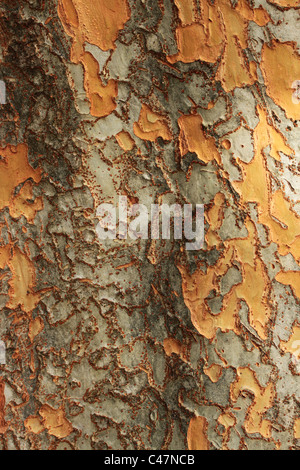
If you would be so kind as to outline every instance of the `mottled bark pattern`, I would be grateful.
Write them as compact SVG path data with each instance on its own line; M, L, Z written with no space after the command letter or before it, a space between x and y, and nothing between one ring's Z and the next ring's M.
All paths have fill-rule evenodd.
M0 78L7 87L7 103L0 106L0 339L6 347L6 365L0 365L0 448L5 449L204 449L300 449L299 377L300 373L300 176L299 172L300 110L299 0L2 0L0 4ZM98 205L103 202L117 204L119 196L127 196L131 204L205 204L205 244L202 250L186 252L184 240L98 240L96 233Z

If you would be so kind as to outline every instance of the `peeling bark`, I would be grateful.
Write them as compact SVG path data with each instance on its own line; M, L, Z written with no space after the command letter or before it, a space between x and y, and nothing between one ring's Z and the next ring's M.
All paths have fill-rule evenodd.
M0 365L0 449L122 449L127 450L300 449L299 379L300 371L300 246L299 163L300 111L299 0L291 0L71 0L2 0L0 7L0 78L6 85L6 104L1 104L0 151L0 339L6 347L6 364ZM99 240L97 236L97 208L102 202L117 205L120 196L127 196L129 204L205 204L205 245L200 251L185 251L185 240Z

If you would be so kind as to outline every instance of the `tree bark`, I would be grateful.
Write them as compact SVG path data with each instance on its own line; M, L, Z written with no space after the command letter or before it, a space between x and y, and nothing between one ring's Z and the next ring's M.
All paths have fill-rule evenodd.
M300 363L300 274L299 136L300 109L299 0L2 0L0 6L0 76L2 93L0 139L0 337L7 358L0 368L0 445L2 449L186 450L299 449L300 437L299 386ZM186 240L100 240L97 236L97 209L102 202L117 205L120 196L126 196L130 204L205 204L205 242L202 250L186 251Z

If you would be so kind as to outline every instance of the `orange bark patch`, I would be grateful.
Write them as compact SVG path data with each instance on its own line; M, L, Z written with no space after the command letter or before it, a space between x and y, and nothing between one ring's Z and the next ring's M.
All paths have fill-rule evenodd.
M287 272L279 272L276 276L276 280L282 284L291 286L295 294L299 299L300 297L300 272L298 271L289 271Z
M223 148L227 150L229 150L231 147L231 142L227 139L225 139L222 143Z
M263 263L256 253L257 236L253 223L247 220L246 225L249 237L229 240L224 242L225 250L215 266L208 267L206 272L200 268L191 275L184 266L178 266L182 276L182 285L184 300L191 313L192 322L198 331L208 339L214 338L219 327L223 331L233 330L236 334L240 334L239 319L238 315L241 298L245 301L249 308L249 322L263 340L267 338L267 327L271 314L270 308L268 304L269 288L268 278ZM234 260L240 262L242 266L242 282L232 287L228 294L224 296L222 309L219 315L212 314L206 300L212 290L220 292L220 278L225 275Z
M245 223L249 236L243 239L233 239L222 242L218 234L223 221L225 200L222 193L218 193L215 197L211 208L207 211L206 216L209 227L205 237L208 250L214 247L225 247L221 257L214 267L208 267L206 271L200 267L191 276L185 267L178 266L182 276L183 282L182 286L185 303L190 310L193 324L201 334L210 339L214 338L218 327L223 331L233 330L236 334L240 333L238 314L241 300L245 301L249 308L249 323L263 340L267 338L267 329L271 313L271 309L269 299L270 283L265 266L258 253L256 247L258 243L255 226L248 218ZM254 157L250 163L245 163L237 159L238 164L242 172L242 181L233 181L233 186L239 194L241 204L256 203L259 221L267 227L270 240L278 244L278 252L282 255L290 253L298 260L300 259L300 219L292 209L282 190L278 190L272 193L271 181L265 153L267 147L270 147L270 154L275 160L280 161L280 151L289 156L293 154L292 150L287 144L281 133L268 121L266 113L262 108L258 107L259 123L254 131ZM219 279L224 276L235 259L242 265L242 282L234 286L224 298L221 312L217 315L213 315L206 300L212 290L220 292ZM277 274L276 279L286 285L291 285L295 294L300 298L300 275L297 271Z
M27 429L35 434L39 434L45 430L50 434L60 439L66 438L68 436L73 432L73 427L70 422L66 419L65 412L62 408L57 409L57 410L48 405L43 405L39 411L39 416L31 416L27 418L24 424Z
M217 233L223 223L225 199L223 193L217 193L214 199L212 207L206 212L206 218L210 227L206 234L206 241L209 248L225 246L223 254L215 266L209 268L205 271L200 268L191 276L183 266L178 266L182 275L184 300L191 312L192 322L199 332L209 339L213 339L218 328L224 331L233 330L236 334L240 333L238 313L240 308L240 302L243 298L249 308L249 322L263 340L267 337L267 327L271 314L269 303L269 281L265 267L256 250L257 238L255 226L248 220L245 224L249 234L246 238L234 239L223 242ZM220 278L226 274L233 261L238 261L242 267L242 282L234 286L224 298L221 312L217 316L212 313L206 300L212 290L220 293ZM247 185L245 189L246 194L249 189ZM257 181L258 174L254 172ZM259 187L262 192L263 187Z
M255 9L251 8L246 0L239 0L234 8L228 0L217 0L212 4L207 0L201 1L201 12L197 12L197 4L192 0L176 0L181 25L177 29L176 34L179 53L167 58L172 63L179 61L189 63L199 60L214 63L222 56L221 62L216 77L222 84L225 91L230 91L237 87L253 84L257 78L256 65L247 61L244 51L247 47L248 41L248 34L247 30L249 21L253 21L262 26L267 24L270 19L266 11L262 8Z
M290 353L298 362L300 359L300 326L296 324L294 324L291 335L288 341L281 341L280 346L283 351Z
M195 4L193 0L176 0L176 5L178 9L181 25L176 29L176 34L179 53L167 58L172 63L179 61L190 63L196 60L202 60L213 63L217 60L221 53L223 46L223 35L219 13L219 11L216 5L212 5L206 0L202 4L202 20L196 14Z
M181 21L183 25L187 25L192 23L196 21L197 17L196 13L195 2L194 0L190 1L191 0L175 0L175 3L179 11L179 16Z
M238 192L244 202L255 202L259 205L258 209L260 214L269 213L270 197L270 178L267 167L266 160L264 153L265 148L270 145L271 149L269 154L276 160L280 160L280 152L290 155L293 153L291 148L287 146L283 137L268 121L265 111L260 107L258 107L259 123L254 131L254 147L255 153L254 157L250 163L245 163L238 159L236 159L242 171L243 176L242 181L233 182L234 187Z
M300 419L296 419L294 426L294 435L295 439L300 439Z
M41 418L36 416L31 416L26 419L24 423L25 426L28 431L33 433L35 434L39 434L45 430L45 428L42 423Z
M166 356L171 356L173 353L179 355L181 351L181 343L178 341L172 338L166 338L163 344L165 352L168 355Z
M249 164L237 160L243 175L243 181L233 182L232 184L240 195L243 202L256 202L257 206L260 222L268 227L270 239L274 242L278 244L278 250L281 255L285 255L291 252L298 260L300 257L300 241L299 237L300 229L300 219L293 211L290 204L286 199L282 191L278 190L273 193L271 191L271 183L269 171L267 167L266 158L264 153L267 146L271 147L270 154L275 160L280 161L280 152L284 153L289 156L293 153L292 149L286 145L284 138L272 125L268 123L266 113L260 108L258 108L260 121L254 132L254 139L255 155L253 159Z
M249 434L260 433L263 437L267 439L271 437L272 424L269 420L262 418L265 412L272 407L275 394L274 384L270 383L264 388L260 386L254 372L249 368L239 368L237 371L237 379L231 386L230 393L232 401L235 403L240 395L244 392L250 393L253 397L253 404L249 407L245 423L245 429Z
M44 327L44 323L41 317L36 317L36 318L30 321L29 328L29 338L32 343L34 339L34 338L40 334L43 331Z
M33 202L33 183L28 179L32 179L35 183L39 183L41 179L41 169L34 170L30 165L28 161L28 148L26 144L20 144L15 147L10 145L4 148L0 149L0 210L8 207L13 218L18 218L23 214L29 223L33 223L36 213L43 209L42 197L38 198ZM15 190L23 183L22 187L15 195Z
M218 162L220 162L220 156L213 137L205 135L202 123L203 121L201 115L184 115L179 118L178 123L180 130L179 140L181 156L186 155L188 151L195 152L200 160L206 163L215 159Z
M166 338L164 341L163 345L166 355L170 357L173 354L178 355L182 360L186 362L187 360L185 346L183 345L178 341L173 338Z
M271 177L267 165L265 150L270 144L270 154L275 160L280 161L280 152L284 153L289 156L293 154L292 150L286 143L281 133L270 124L267 119L266 113L259 106L258 110L260 121L254 132L254 144L255 154L253 159L249 164L237 160L242 172L243 180L234 182L232 184L239 194L243 203L256 202L259 220L259 222L267 226L270 240L278 245L278 252L282 255L292 254L296 260L300 260L300 217L293 211L290 203L286 198L281 189L272 193L271 186ZM276 279L280 282L287 285L291 285L296 295L300 298L300 285L299 272L285 272L277 274ZM260 286L261 282L254 284Z
M168 142L172 139L172 135L169 129L168 123L165 117L159 114L154 112L146 105L142 103L142 107L138 122L134 124L134 131L135 135L141 139L154 142L158 138L160 137Z
M1 247L0 248L0 269L4 269L8 262L11 257L12 253L12 246L10 245L6 245Z
M189 426L187 436L188 446L189 450L193 451L194 450L203 450L207 451L210 447L210 443L207 437L207 433L208 423L205 417L195 417L191 419Z
M249 316L249 322L257 332L262 339L266 339L267 335L266 326L271 315L271 311L268 302L268 280L264 266L261 260L257 258L255 267L251 267L250 265L244 265L244 283L236 288L236 292L237 298L241 298L245 300L250 309Z
M224 426L226 428L233 427L236 423L236 418L230 413L225 413L221 415L220 415L218 419L218 422Z
M98 117L105 117L112 113L116 107L115 99L118 94L118 89L117 82L111 79L107 81L107 85L103 85L102 81L99 74L99 65L97 61L90 52L85 52L82 48L78 55L72 55L73 62L77 63L81 62L84 68L85 76L84 84L90 103L90 111L93 116Z
M221 366L216 364L212 364L211 366L203 369L205 374L208 376L213 383L217 383L221 377L222 376L222 372L223 370Z
M115 48L115 42L118 36L119 31L123 29L125 24L130 18L130 12L127 0L60 0L58 10L59 15L66 24L66 28L72 31L76 28L76 32L81 35L82 41L98 46L101 50L105 51Z
M223 434L223 450L227 450L228 448L227 444L230 438L230 434L231 428L235 426L236 424L236 418L231 413L227 412L222 414L221 414L218 419L218 423L222 425L225 429L224 433Z
M42 418L42 422L43 426L47 429L50 434L60 439L62 439L70 435L73 431L73 427L71 423L66 419L65 412L62 408L57 409L57 410L53 408L48 405L43 405L39 411L39 413Z
M40 293L35 292L36 279L34 267L32 263L29 259L18 247L14 247L12 257L7 263L12 273L12 278L9 282L10 289L9 290L9 300L6 306L11 309L16 309L19 305L25 313L30 313L36 307L40 300Z
M222 312L218 315L213 315L205 301L212 289L218 289L218 276L224 275L229 267L225 267L225 263L230 261L232 253L230 253L224 264L222 262L211 268L205 273L200 269L191 275L184 266L178 266L180 272L182 277L182 287L185 304L189 309L191 313L191 319L193 324L200 334L209 339L214 338L218 327L223 331L232 329L238 332L236 317L237 312L232 308L230 316L224 316Z
M294 119L295 120L300 119L300 108L299 103L293 101L293 94L294 92L293 83L300 79L300 57L296 50L296 44L291 42L281 43L274 40L272 43L271 47L265 44L262 51L261 69L264 77L268 95L273 99L276 104L283 108L288 118Z
M122 131L116 135L116 139L120 147L125 151L130 151L134 148L135 144L134 140L132 138L128 132Z

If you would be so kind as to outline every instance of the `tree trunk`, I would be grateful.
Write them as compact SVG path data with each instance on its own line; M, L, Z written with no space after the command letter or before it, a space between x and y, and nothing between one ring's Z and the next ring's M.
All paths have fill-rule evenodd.
M299 0L2 0L0 6L0 257L1 283L0 306L0 443L2 449L122 449L127 450L300 449L299 377L300 371L300 238L299 169L300 109ZM99 206L104 203L117 207L120 196L127 197L129 206L136 204L205 204L205 241L201 250L186 250L186 239L98 238Z

